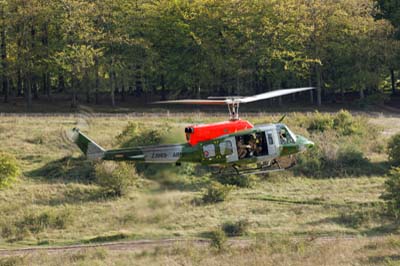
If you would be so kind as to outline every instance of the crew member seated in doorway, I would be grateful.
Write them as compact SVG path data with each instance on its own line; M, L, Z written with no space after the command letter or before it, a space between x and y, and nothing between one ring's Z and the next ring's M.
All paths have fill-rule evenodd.
M242 138L238 139L237 143L238 151L238 155L239 159L241 159L245 158L248 152L247 150L249 147L249 145L245 145Z
M280 143L282 144L286 144L287 142L286 132L283 130L281 130L280 133L279 138L280 136Z

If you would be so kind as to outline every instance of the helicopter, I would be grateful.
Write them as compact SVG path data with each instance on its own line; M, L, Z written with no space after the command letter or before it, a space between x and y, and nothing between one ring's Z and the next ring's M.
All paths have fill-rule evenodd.
M275 171L285 170L295 165L295 158L289 167L281 167L278 160L284 157L291 158L295 155L313 147L314 143L303 136L294 134L283 122L284 117L276 123L254 125L247 121L239 118L239 105L243 104L316 89L312 87L301 88L276 90L252 96L209 97L208 99L195 99L175 100L154 102L154 104L177 104L200 105L227 105L230 116L229 121L207 124L193 125L185 127L185 133L187 142L182 144L162 145L157 145L119 149L106 150L92 140L77 128L72 129L72 139L89 160L137 161L147 163L174 163L178 166L182 163L196 163L204 165L215 166L219 168L218 174L230 173L243 174L262 174ZM257 165L252 168L248 165Z

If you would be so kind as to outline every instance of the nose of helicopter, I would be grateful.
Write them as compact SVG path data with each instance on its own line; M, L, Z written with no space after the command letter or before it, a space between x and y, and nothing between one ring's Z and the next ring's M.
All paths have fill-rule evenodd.
M305 151L305 150L313 148L315 145L316 144L312 141L300 135L297 135L297 141L300 148L300 151Z

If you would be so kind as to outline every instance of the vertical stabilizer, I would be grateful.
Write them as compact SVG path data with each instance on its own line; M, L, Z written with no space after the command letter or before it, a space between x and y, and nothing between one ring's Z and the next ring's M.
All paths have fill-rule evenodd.
M82 133L80 131L77 127L73 129L72 139L78 146L82 152L86 155L88 159L92 160L101 159L104 157L105 150L93 141L88 137Z

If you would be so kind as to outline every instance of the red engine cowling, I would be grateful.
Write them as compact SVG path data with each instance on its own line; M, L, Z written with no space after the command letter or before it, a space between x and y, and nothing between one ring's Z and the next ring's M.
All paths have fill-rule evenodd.
M234 133L238 131L250 129L254 127L250 122L243 120L236 120L234 121L228 121L210 124L193 125L185 128L185 132L188 143L193 146L200 142L214 139L223 135Z

